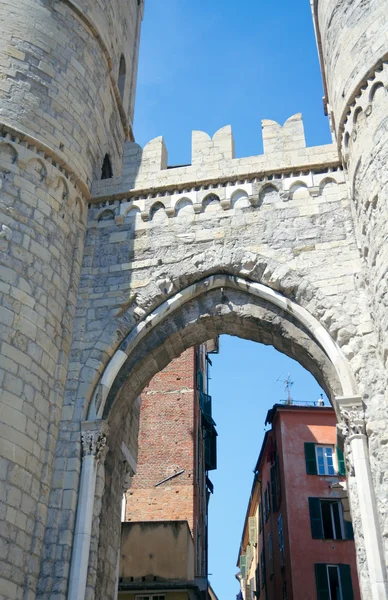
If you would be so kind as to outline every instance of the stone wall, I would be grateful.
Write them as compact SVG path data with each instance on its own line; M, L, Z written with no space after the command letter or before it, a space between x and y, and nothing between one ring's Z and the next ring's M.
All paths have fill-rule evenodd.
M106 153L110 155L114 171L121 169L124 140L130 138L142 2L124 0L89 2L22 0L13 4L3 0L0 4L0 137L0 273L1 287L0 376L2 391L0 411L1 499L1 547L0 592L7 598L35 599L39 570L44 582L50 571L50 561L41 561L44 534L51 549L51 528L70 522L68 510L75 506L76 498L66 487L80 473L70 456L55 462L55 469L65 466L71 470L66 479L57 475L51 480L56 444L63 441L58 431L71 342L82 257L87 207L92 180L100 177L103 158ZM127 79L120 96L118 73L121 54L126 57ZM54 552L60 561L64 556L63 576L70 550L66 542ZM78 424L66 433L79 441L80 428ZM55 510L47 521L48 498Z
M371 457L383 531L387 529L387 516L384 508L388 490L385 474L386 468L384 447L387 424L387 387L386 378L388 354L387 269L387 216L388 176L386 167L388 159L388 27L385 2L370 0L357 0L352 2L324 1L315 0L313 7L321 54L321 62L327 90L327 100L349 190L355 233L363 268L368 303L371 308L371 317L377 333L377 351L384 374L381 383L377 386L375 395L366 390L369 406L373 405L367 424ZM388 546L385 537L386 553Z

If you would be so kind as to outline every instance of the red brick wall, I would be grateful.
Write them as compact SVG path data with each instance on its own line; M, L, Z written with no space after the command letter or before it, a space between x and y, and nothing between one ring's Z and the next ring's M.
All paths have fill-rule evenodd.
M142 401L140 412L139 444L137 470L132 482L132 486L127 495L126 520L131 521L181 520L187 520L193 533L197 516L195 506L195 465L198 419L198 412L195 403L195 348L190 348L154 377L141 395ZM183 469L184 473L155 488L155 484Z

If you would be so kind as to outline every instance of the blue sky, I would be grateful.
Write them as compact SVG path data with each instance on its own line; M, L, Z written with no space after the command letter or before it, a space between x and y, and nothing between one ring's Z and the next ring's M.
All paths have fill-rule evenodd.
M309 0L239 0L146 0L141 44L134 129L137 143L143 146L152 138L163 134L167 146L170 165L190 163L191 131L198 128L212 135L222 126L231 124L234 132L236 155L240 157L262 153L261 119L273 119L283 124L288 117L298 112L303 112L307 145L330 143L329 127L322 106L322 86L310 9ZM220 600L234 599L238 589L235 566L246 508L252 483L253 470L261 444L266 413L273 403L285 398L284 382L289 372L294 383L292 394L295 400L317 400L321 391L314 379L296 363L271 348L235 338L222 336L219 356L213 357L211 388L215 417L218 427L219 469L210 475L216 489L210 503L209 568L210 580Z

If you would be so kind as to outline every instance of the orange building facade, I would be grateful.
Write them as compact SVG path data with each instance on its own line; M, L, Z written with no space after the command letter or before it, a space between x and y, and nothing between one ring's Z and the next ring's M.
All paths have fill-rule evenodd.
M345 468L342 451L336 447L336 416L332 407L284 405L277 404L268 412L266 423L272 426L266 433L255 470L255 475L239 552L240 582L244 600L258 598L265 600L360 600L353 532L346 491Z

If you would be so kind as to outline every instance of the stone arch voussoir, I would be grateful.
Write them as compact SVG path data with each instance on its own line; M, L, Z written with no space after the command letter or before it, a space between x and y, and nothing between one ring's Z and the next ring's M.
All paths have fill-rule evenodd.
M183 260L179 265L154 267L149 279L150 283L137 294L133 294L119 309L115 308L102 328L96 335L93 347L93 363L99 367L84 366L81 381L89 381L89 387L82 399L84 405L83 416L87 417L91 400L99 393L98 384L103 378L107 368L126 344L129 337L144 323L149 323L152 316L160 311L165 303L170 304L177 295L183 297L188 289L199 282L216 275L222 275L265 286L270 290L276 291L287 300L291 301L311 315L319 324L327 313L334 314L337 310L335 305L331 306L329 300L310 282L305 275L267 258L242 249L231 250L215 248ZM95 358L98 350L100 358Z

